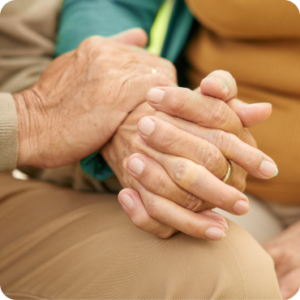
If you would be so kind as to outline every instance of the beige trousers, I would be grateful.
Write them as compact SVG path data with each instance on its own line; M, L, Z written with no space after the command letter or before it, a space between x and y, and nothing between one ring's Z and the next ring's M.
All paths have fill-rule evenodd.
M0 174L0 284L7 296L13 299L281 299L272 260L255 240L244 229L229 221L230 228L227 238L221 242L211 242L193 238L179 233L166 241L148 234L134 227L124 213L119 205L115 194L82 193L74 190L32 180L22 181L13 178L8 174Z

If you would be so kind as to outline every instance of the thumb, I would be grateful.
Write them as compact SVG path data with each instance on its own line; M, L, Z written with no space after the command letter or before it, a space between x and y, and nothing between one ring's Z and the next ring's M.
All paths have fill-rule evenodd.
M143 29L139 28L135 28L120 33L116 35L110 37L110 39L127 45L131 45L139 47L144 48L147 46L148 41L148 37L146 33Z
M219 99L226 102L231 109L237 114L241 121L244 127L250 128L264 122L271 116L272 110L272 105L269 103L264 103L248 104L236 99L237 95L237 84L235 80L232 75L228 72L222 70L218 70L211 73L204 79L202 81L199 88L196 91L197 93Z
M218 84L213 82L209 77L207 80L202 80L201 87L196 89L195 92L203 95L215 98L220 99L220 101L225 101L232 110L237 114L241 121L244 127L249 128L255 126L264 122L271 116L272 112L272 105L269 103L261 103L249 104L241 101L235 98L228 100Z
M271 116L272 112L272 105L269 103L262 103L248 104L241 101L237 99L233 99L227 102L227 103L230 108L237 114L243 124L244 127L249 128L257 125L262 123L268 119Z

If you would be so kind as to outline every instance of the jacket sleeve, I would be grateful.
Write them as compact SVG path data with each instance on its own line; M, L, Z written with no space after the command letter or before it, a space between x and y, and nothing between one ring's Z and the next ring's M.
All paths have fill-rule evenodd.
M60 19L55 52L55 57L74 49L85 39L93 35L110 36L131 28L139 27L144 29L149 35L152 25L159 9L165 0L77 0L65 0Z
M16 109L14 99L11 94L0 93L0 172L4 172L11 171L15 168L17 164L18 152L18 125Z

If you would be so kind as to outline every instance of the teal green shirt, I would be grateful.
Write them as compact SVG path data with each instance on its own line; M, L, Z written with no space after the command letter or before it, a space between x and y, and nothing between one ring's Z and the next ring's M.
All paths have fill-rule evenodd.
M165 0L64 0L62 11L60 19L55 50L55 56L61 55L78 47L83 40L94 35L100 35L105 37L113 35L128 29L139 27L144 29L149 36L152 25L161 6ZM173 62L175 62L187 40L194 19L183 0L176 0L168 29L161 56ZM81 161L81 166L84 172L97 179L102 181L112 176L113 172L98 152Z

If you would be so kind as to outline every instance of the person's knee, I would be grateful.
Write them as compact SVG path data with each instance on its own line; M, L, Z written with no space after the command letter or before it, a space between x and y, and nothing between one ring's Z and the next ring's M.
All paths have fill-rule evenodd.
M182 278L188 278L184 289L176 291L179 296L185 298L197 297L197 292L200 299L281 299L273 262L271 258L255 240L246 232L236 224L229 221L229 225L230 229L226 239L220 242L197 241L183 235L177 238L183 240L181 248L173 249L177 258L177 265L181 265L173 275L177 283L182 282Z
M230 257L229 261L231 261L230 265L232 265L231 273L232 279L232 290L235 286L236 294L236 298L241 298L242 294L244 294L245 299L281 299L279 288L273 261L269 255L265 251L246 231L234 223L229 221L229 225L231 229L228 233L228 238L224 241L228 250L226 256L222 259L226 260L226 257ZM236 288L239 284L240 288Z
M137 230L132 238L128 237L127 241L131 246L131 252L125 250L125 257L120 259L127 267L120 278L119 282L128 281L130 277L132 283L126 290L126 297L142 299L144 294L153 299L281 299L273 263L270 257L250 235L237 225L229 221L230 230L226 239L220 242L214 242L193 238L180 233L167 240L161 240ZM126 256L129 260L124 262Z

